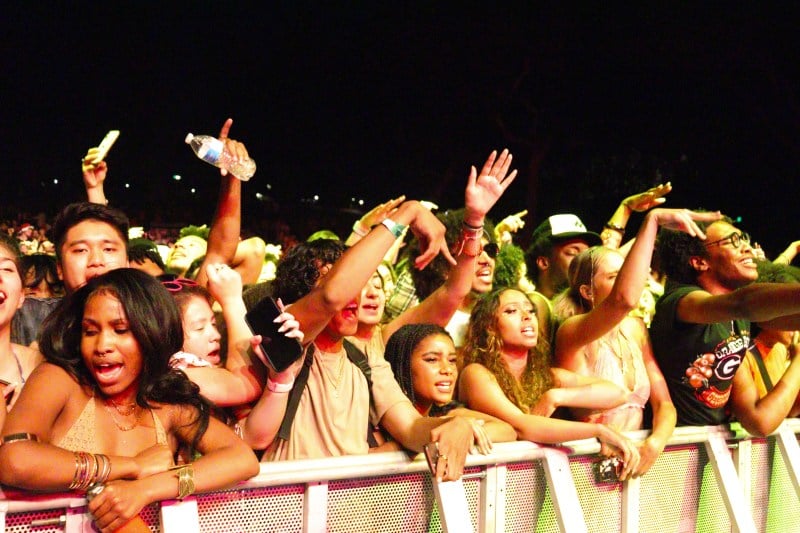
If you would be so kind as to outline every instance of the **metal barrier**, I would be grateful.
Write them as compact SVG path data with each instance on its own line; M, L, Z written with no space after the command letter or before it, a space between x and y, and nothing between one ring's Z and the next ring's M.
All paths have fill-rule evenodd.
M800 449L797 438L800 419L788 420L769 438L755 438L725 426L677 428L667 448L645 477L621 483L595 483L592 467L600 447L594 439L567 443L561 447L547 447L525 442L496 444L492 456L469 456L466 474L459 483L432 483L424 458L411 459L403 452L263 464L260 475L230 490L198 495L183 502L167 501L144 508L142 516L155 532L372 532L501 531L702 532L800 531ZM7 490L0 494L0 533L88 531L91 526L83 498L67 494L45 495ZM642 439L646 432L631 434Z

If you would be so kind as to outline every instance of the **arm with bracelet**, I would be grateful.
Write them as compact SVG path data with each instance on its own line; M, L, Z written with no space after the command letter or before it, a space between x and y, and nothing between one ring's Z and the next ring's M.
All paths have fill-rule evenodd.
M615 249L619 248L623 239L628 221L633 211L642 212L662 204L667 200L663 197L672 190L671 182L668 182L651 188L644 192L635 194L625 198L620 204L606 224L600 235L603 242L604 246Z
M483 252L484 222L486 215L513 181L517 174L516 170L509 172L513 156L506 149L499 154L494 150L486 160L479 175L475 167L471 167L465 191L465 210L460 233L457 241L451 245L451 251L456 259L456 265L452 266L445 282L418 305L410 308L393 320L381 330L385 341L398 329L405 324L418 323L431 323L443 326L447 324L455 312L469 294L475 274L477 259Z

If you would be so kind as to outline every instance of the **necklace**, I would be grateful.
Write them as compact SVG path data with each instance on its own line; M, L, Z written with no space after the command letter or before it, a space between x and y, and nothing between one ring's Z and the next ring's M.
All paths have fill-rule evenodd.
M327 365L323 363L321 366L324 372L327 376L331 383L338 398L338 391L342 381L344 373L345 363L345 357L341 355L338 355L338 367L335 375L328 370Z
M118 406L112 401L111 402L115 409L111 409L107 403L103 400L103 405L104 407L110 415L116 427L121 431L125 432L133 430L134 428L138 426L141 413L135 413L136 409L136 405L128 406L122 406L123 408L132 407L132 410L127 415L123 415L119 410ZM132 424L126 425L118 420L115 411L119 412L120 415L125 416L130 416L131 414L135 414L135 416Z
M134 402L126 405L124 404L119 404L112 399L108 399L118 413L123 416L129 416L135 412L136 408L136 403Z

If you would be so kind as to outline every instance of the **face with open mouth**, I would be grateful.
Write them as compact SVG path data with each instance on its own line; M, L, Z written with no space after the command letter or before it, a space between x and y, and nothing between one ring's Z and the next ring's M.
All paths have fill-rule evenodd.
M207 248L207 242L201 237L194 235L188 235L180 239L176 242L167 259L167 266L171 269L183 274L191 265L194 260L206 254Z
M535 309L529 298L523 292L513 289L509 289L501 293L499 297L498 306L495 316L497 332L503 343L503 348L507 350L514 349L529 350L537 345L538 337L538 324L535 313Z
M328 324L326 329L332 337L339 338L354 335L358 327L359 303L359 297L351 301L343 309L336 313Z
M380 275L376 272L372 276L363 289L362 289L358 311L358 321L365 324L374 325L379 323L383 314L386 299L383 287L383 281Z
M128 403L135 397L141 372L143 367L143 358L139 344L132 331L125 311L120 301L109 292L98 292L89 297L85 304L83 316L80 347L84 362L103 395L119 402Z
M216 318L208 302L200 296L192 296L182 308L182 319L184 335L183 351L193 354L216 366L220 366L220 344L221 336L216 326Z
M446 335L438 333L427 336L421 340L412 351L410 362L411 376L417 406L426 412L433 404L444 405L452 401L458 375L456 350L452 340Z
M706 249L708 256L707 260L709 273L722 285L733 290L756 280L758 275L754 252L748 240L738 238L743 232L725 221L719 221L713 223L707 228ZM737 238L732 238L735 234Z

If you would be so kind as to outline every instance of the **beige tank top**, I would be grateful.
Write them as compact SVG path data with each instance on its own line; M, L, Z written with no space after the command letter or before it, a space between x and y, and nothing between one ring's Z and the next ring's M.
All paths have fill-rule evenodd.
M92 453L102 453L104 450L99 450L95 437L97 429L96 418L96 400L94 397L89 400L78 418L68 431L55 445L61 448L73 451L82 451ZM149 411L152 417L156 434L156 443L162 445L168 444L166 433L159 419L151 408Z

